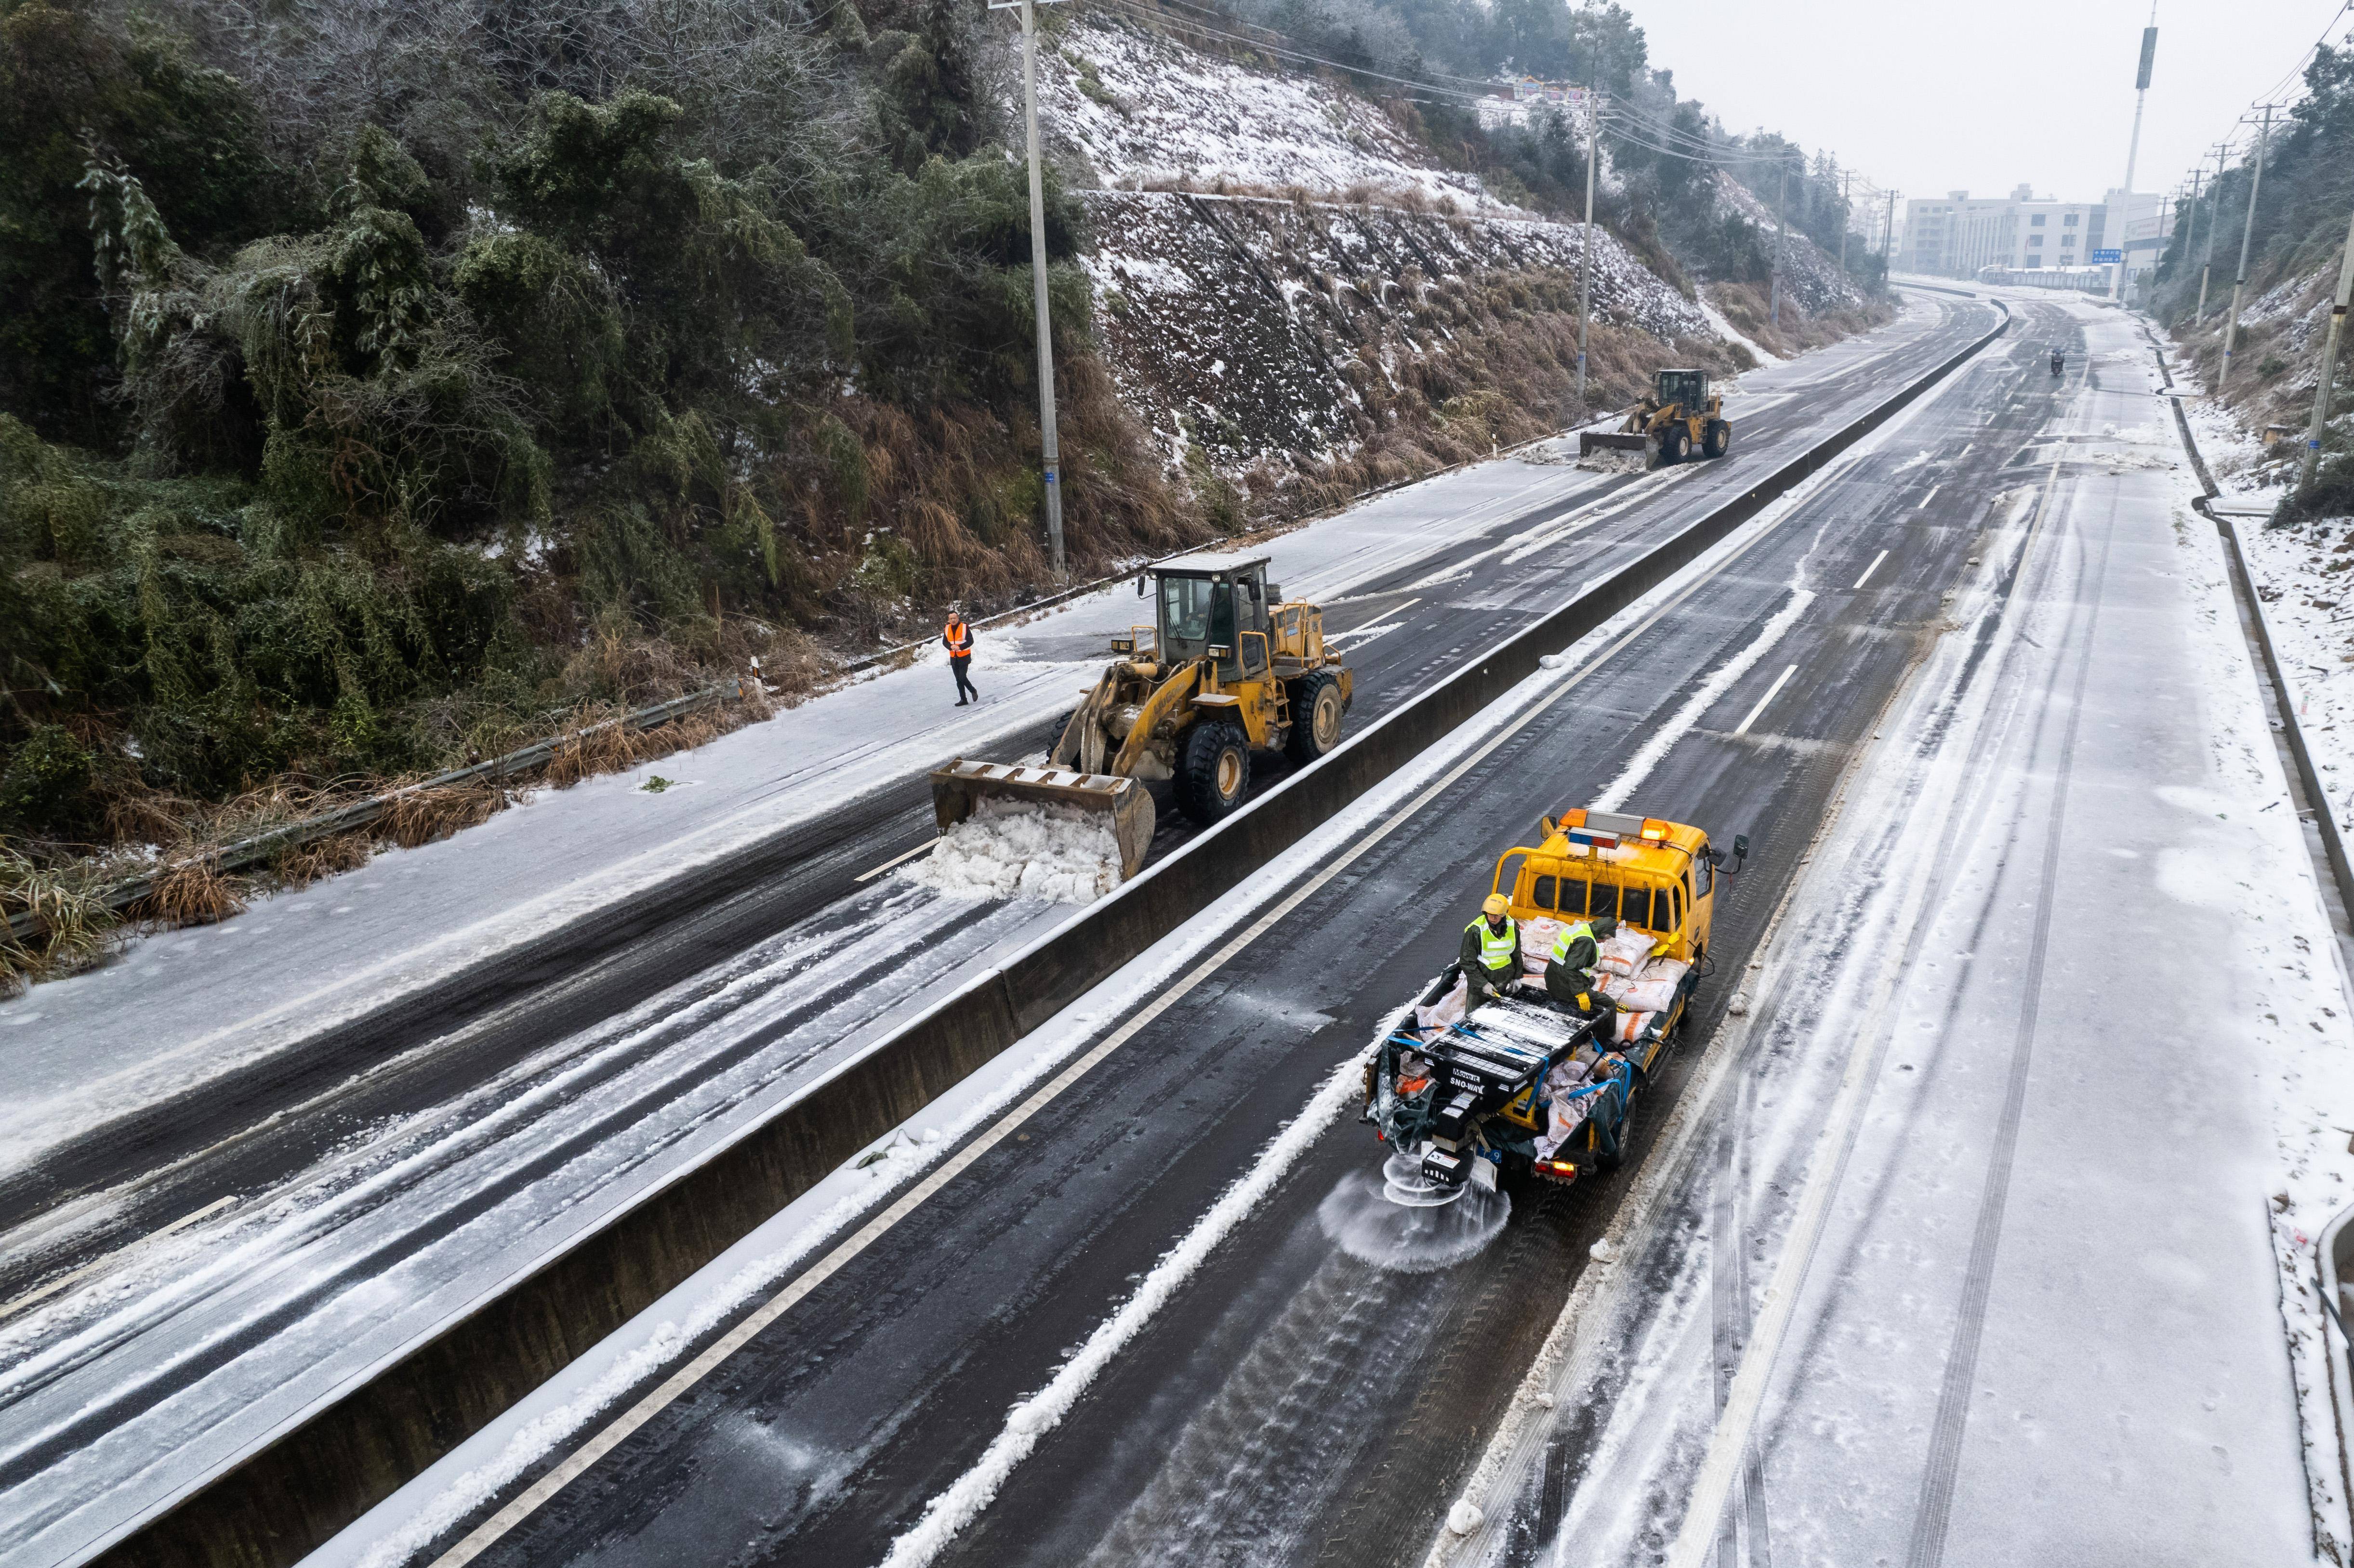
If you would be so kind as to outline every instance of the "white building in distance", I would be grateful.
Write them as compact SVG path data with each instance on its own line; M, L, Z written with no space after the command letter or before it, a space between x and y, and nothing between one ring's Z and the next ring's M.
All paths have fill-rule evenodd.
M2038 199L2024 184L2006 197L1973 199L1966 190L1950 191L1945 197L1907 201L1896 270L1970 280L1988 269L2025 271L2093 265L2092 252L2114 246L2125 249L2128 280L2157 261L2171 231L2164 196L2111 190L2101 204Z

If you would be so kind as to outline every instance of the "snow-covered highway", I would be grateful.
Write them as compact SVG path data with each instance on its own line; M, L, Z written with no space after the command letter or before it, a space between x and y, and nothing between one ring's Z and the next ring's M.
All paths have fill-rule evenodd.
M379 861L346 916L317 917L355 888L328 884L229 925L144 943L128 965L39 992L16 1039L27 1071L9 1143L19 1223L5 1240L10 1317L0 1321L0 1396L10 1417L0 1453L0 1562L45 1563L79 1556L184 1495L218 1467L478 1302L877 1035L899 1011L1058 915L1029 906L941 906L891 881L858 879L923 836L916 808L888 789L782 832L761 818L770 860L743 850L713 874L731 892L653 931L629 921L554 960L507 963L513 993L485 997L429 983L458 961L441 913L457 895L457 843ZM1336 599L1335 628L1396 626L1360 653L1360 716L1378 713L1744 482L1741 461L1608 481L1554 463L1505 461L1424 484L1274 543L1288 589ZM789 822L793 794L773 789L778 745L811 790L834 790L823 747L908 769L907 794L938 743L926 730L937 671L916 670L841 694L699 754L679 856L704 853L752 820L745 802L764 798ZM1744 461L1755 464L1816 438L1990 324L1988 309L1934 295L1886 333L1751 378L1763 409L1742 424ZM567 899L623 885L613 866L652 857L626 779L553 796L462 841L515 874L488 891L494 910L545 912L551 874ZM1110 593L1023 630L1029 705L1008 704L1026 737L1132 610ZM388 963L434 1007L322 1030L345 1001L375 1001ZM895 941L914 956L885 985L854 981L829 955L870 938ZM1782 376L1810 383L1803 397L1775 391ZM466 928L495 959L501 936Z
M1483 1255L1452 1271L1401 1276L1337 1250L1317 1211L1376 1159L1368 1135L1330 1107L1336 1071L1448 955L1495 853L1524 838L1536 813L1627 787L1639 808L1755 837L1759 849L1718 926L1717 971L1691 1043L1702 1048L1846 770L1916 664L1949 646L1967 663L2018 582L2000 549L2048 471L2017 461L2080 395L2042 373L2040 339L2061 326L2031 303L2031 327L1957 373L1949 387L1746 530L1522 700L1528 723L1466 740L1465 770L1412 801L1370 800L1227 910L1219 931L1172 941L1205 959L1154 953L1047 1032L1065 1050L1105 1053L1033 1111L1013 1109L975 1160L862 1238L704 1374L667 1391L560 1478L494 1518L493 1510L629 1404L571 1412L567 1429L495 1427L336 1545L329 1562L454 1543L486 1561L822 1558L831 1561L1418 1561L1613 1218L1621 1186L1547 1192ZM1672 1055L1638 1131L1649 1142L1693 1067ZM1532 1496L1529 1529L1578 1489L1558 1467ZM1198 1228L1241 1193L1250 1203L1202 1246ZM1328 877L1316 858L1343 856L1376 831L1382 837ZM1239 924L1280 915L1250 941L1228 940ZM649 1318L689 1318L685 1291Z

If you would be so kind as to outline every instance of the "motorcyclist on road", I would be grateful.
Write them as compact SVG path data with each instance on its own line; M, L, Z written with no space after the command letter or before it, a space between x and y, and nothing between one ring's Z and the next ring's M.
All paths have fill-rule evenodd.
M2056 376L2063 374L2065 358L2064 350L2056 347L2052 351L2050 363L2052 374Z

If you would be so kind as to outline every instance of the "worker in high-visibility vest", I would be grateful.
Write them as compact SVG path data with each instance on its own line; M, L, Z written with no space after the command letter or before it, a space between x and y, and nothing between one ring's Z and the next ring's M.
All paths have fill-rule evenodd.
M951 604L942 641L949 652L949 662L960 694L956 705L961 706L978 700L978 692L970 683L968 673L973 645L972 630L964 618L960 605Z
M1469 987L1469 1000L1475 1003L1490 994L1500 993L1519 981L1524 972L1519 928L1510 915L1508 900L1500 894L1491 894L1483 903L1481 916L1466 926L1458 956Z
M1544 978L1547 992L1561 1006L1596 1022L1599 1048L1607 1049L1617 1034L1617 1004L1601 991L1598 972L1599 945L1616 933L1617 921L1611 916L1596 916L1591 921L1580 917L1568 920L1548 953Z

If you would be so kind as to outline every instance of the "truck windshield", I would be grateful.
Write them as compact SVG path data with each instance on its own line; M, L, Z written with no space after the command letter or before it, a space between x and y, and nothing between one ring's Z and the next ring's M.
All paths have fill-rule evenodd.
M1211 636L1214 587L1209 578L1171 576L1161 578L1161 640L1164 657L1176 661L1202 655Z

